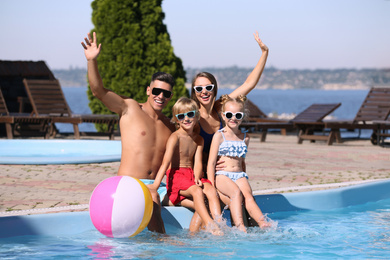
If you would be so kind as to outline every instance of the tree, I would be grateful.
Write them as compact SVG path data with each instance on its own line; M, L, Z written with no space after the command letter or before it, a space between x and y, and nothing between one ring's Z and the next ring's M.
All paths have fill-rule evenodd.
M186 78L181 59L175 56L167 28L163 21L165 16L161 8L162 0L94 0L92 4L92 21L95 27L92 31L96 31L98 40L103 45L98 59L100 71L104 86L118 94L130 97L140 102L146 101L146 88L150 83L152 74L158 71L162 71L172 74L176 81L173 98L163 111L170 118L173 104L181 96L189 96L188 91L185 87ZM89 105L93 113L106 114L111 113L98 99L94 98L89 88L88 90ZM100 131L104 125L97 126Z

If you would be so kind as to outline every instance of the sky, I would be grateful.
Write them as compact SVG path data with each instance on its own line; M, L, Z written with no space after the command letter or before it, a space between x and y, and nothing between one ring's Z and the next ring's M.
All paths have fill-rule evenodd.
M390 0L234 0L163 0L162 8L165 15L164 22L167 26L176 56L180 57L185 68L223 67L236 66L250 68L255 66L261 54L260 50L252 34L258 30L261 39L270 48L267 66L282 69L291 69L390 68ZM51 69L86 68L86 62L80 42L94 26L91 21L91 0L0 0L0 60L44 60Z

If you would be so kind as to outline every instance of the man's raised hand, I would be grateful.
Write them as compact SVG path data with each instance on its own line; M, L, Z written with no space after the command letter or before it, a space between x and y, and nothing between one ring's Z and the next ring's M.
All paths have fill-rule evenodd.
M97 45L97 41L96 32L93 32L93 38L92 38L90 33L88 33L88 38L86 37L84 38L85 42L81 42L82 47L83 45L85 55L87 60L92 60L96 59L100 52L101 48L101 44L100 43L98 47Z

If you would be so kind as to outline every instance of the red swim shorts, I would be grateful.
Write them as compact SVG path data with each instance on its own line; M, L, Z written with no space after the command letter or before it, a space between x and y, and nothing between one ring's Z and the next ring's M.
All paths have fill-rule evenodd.
M167 193L171 202L175 205L179 203L181 201L187 197L185 197L179 194L180 189L181 190L186 190L195 184L194 171L190 168L171 168L166 172L167 178L166 183L167 181ZM201 178L202 183L208 183L212 183L207 179Z

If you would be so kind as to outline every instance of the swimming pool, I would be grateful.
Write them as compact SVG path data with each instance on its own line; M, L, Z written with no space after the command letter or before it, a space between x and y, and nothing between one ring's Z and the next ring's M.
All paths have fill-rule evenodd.
M59 140L19 139L15 139L13 140L0 140L0 164L70 164L93 163L120 161L121 155L121 141L105 140Z
M248 229L248 235L224 226L225 235L219 238L203 232L191 236L185 228L189 226L188 219L191 215L189 211L182 208L167 207L163 209L163 216L169 236L165 237L148 231L144 231L132 239L113 239L105 237L95 230L90 222L88 212L37 215L0 218L0 259L61 259L67 257L90 259L127 259L131 258L146 259L176 259L189 258L202 259L206 258L221 259L264 258L324 259L345 258L349 259L390 258L390 181L385 181L325 191L255 196L257 201L268 215L278 225L264 232L256 227ZM229 214L225 211L225 216L229 225Z

